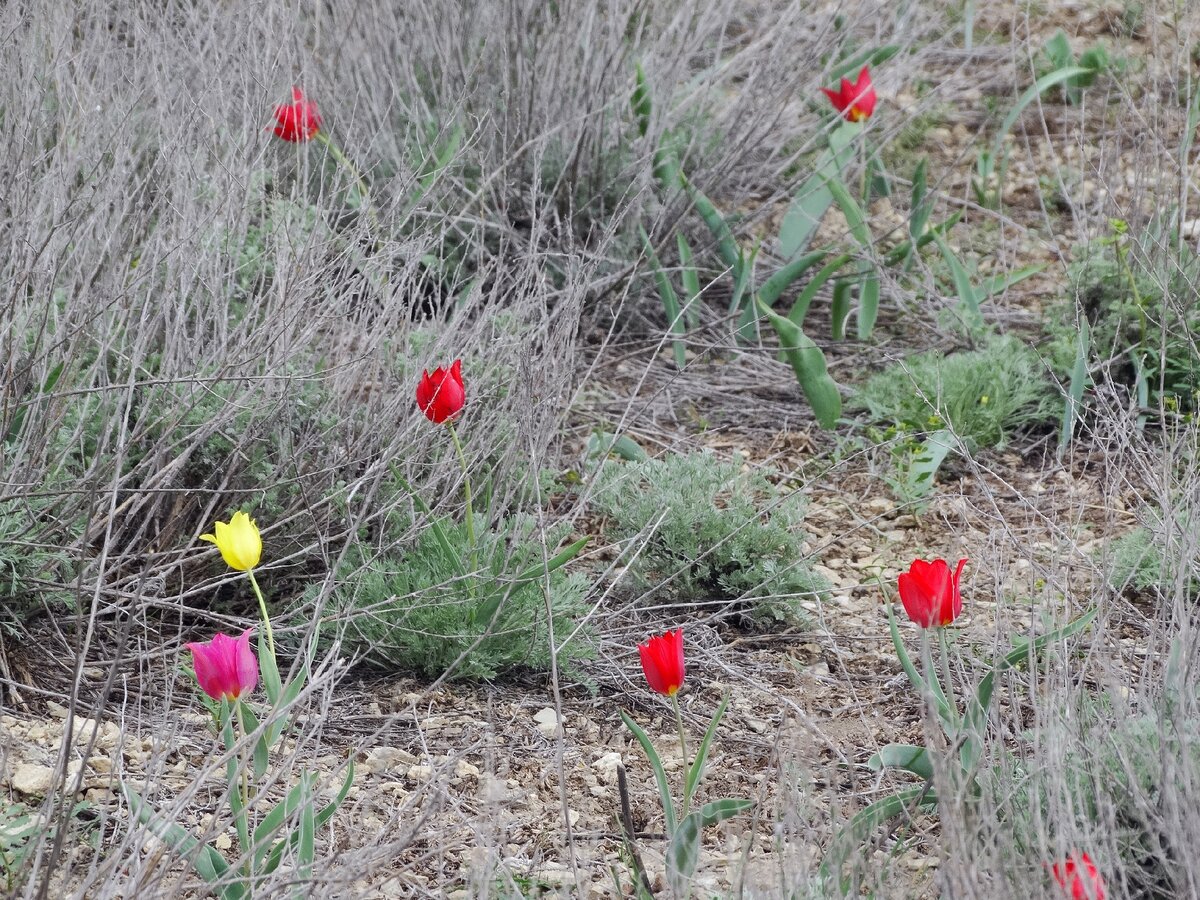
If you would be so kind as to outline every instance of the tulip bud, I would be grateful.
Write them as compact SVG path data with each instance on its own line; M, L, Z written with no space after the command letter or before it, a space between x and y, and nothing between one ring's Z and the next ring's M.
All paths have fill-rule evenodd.
M229 523L216 522L214 528L215 534L203 534L200 539L216 544L225 562L232 568L239 571L248 571L257 566L261 558L262 542L257 526L247 513L240 511L234 513Z

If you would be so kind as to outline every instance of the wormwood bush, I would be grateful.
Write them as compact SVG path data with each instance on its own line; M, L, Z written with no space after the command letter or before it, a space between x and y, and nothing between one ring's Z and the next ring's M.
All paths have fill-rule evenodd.
M409 546L373 556L362 544L352 550L337 575L338 583L321 625L321 636L326 642L340 635L344 651L371 667L439 676L464 656L449 676L456 679L489 679L511 670L548 671L551 662L546 612L548 595L556 642L560 643L575 629L575 619L586 611L587 577L556 570L550 574L547 596L542 595L546 580L538 578L514 587L492 617L482 593L542 564L543 547L533 517L518 514L479 534L478 559L483 576L464 575L464 567L470 555L465 525L441 521L444 545L433 528L423 527ZM593 655L588 633L582 632L559 651L558 662L562 670L578 675L575 662ZM559 527L546 534L546 546L552 556L567 532ZM305 599L312 601L318 591L310 587Z
M761 473L744 471L738 462L722 462L706 451L606 466L599 475L592 498L593 505L608 518L606 530L618 540L627 541L642 535L648 542L636 561L636 574L648 585L669 580L668 588L683 601L713 595L726 600L746 599L744 611L759 624L796 621L800 615L798 600L821 595L830 585L808 567L802 545L803 500L797 492L782 493Z
M73 537L68 532L71 523L60 523L56 520L53 500L44 497L11 499L0 502L0 621L7 625L23 622L43 609L73 609L74 596L68 587L75 576L71 558L61 547Z
M1167 597L1176 587L1176 578L1182 575L1188 596L1194 598L1200 594L1200 570L1195 559L1187 560L1178 544L1179 531L1175 534L1176 540L1169 543L1161 531L1142 526L1117 539L1113 544L1109 583L1114 589L1121 590L1128 588L1141 592L1154 591Z
M1037 353L1014 336L994 336L977 350L947 355L934 351L919 354L875 374L863 385L854 402L869 413L872 419L908 433L920 433L948 427L970 447L1002 447L1016 430L1050 422L1061 415L1061 402Z

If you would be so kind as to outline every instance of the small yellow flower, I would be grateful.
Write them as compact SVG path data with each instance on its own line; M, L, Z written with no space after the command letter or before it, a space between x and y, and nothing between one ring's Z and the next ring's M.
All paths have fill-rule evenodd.
M980 397L980 405L984 405L986 406L989 402L989 396L985 394Z
M200 539L213 543L218 547L225 562L232 568L239 571L248 571L254 568L260 561L262 549L262 540L257 526L247 513L241 511L234 513L229 523L215 522L215 534L203 534Z

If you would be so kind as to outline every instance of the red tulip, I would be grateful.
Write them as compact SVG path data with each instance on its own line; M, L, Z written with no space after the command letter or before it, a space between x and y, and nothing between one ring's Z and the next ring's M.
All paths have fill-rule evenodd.
M461 360L455 360L448 371L438 366L431 375L426 369L416 391L416 399L419 407L432 422L441 424L455 418L461 411L465 403L465 392L461 371Z
M899 592L905 610L911 619L923 628L948 625L961 613L962 601L959 586L959 578L967 559L960 559L953 574L944 558L930 562L915 560L908 571L899 575Z
M649 638L645 644L638 645L643 671L651 690L667 696L675 696L684 681L685 667L682 628Z
M1051 873L1061 888L1070 894L1071 900L1105 900L1106 893L1103 879L1088 854L1084 853L1077 856L1073 854L1067 858L1056 863L1051 868Z
M273 129L274 133L283 140L296 143L309 141L319 132L321 125L321 117L314 102L306 99L300 87L292 87L293 102L289 104L282 104L276 107L275 114L277 124Z
M258 664L249 644L251 629L246 629L238 639L218 633L209 643L189 643L185 646L192 652L195 675L202 690L214 700L227 699L233 701L243 694L252 692L258 681Z
M864 66L860 72L856 81L852 83L846 78L842 78L838 90L821 88L837 110L850 122L859 122L871 117L875 108L877 96L871 80L868 66Z

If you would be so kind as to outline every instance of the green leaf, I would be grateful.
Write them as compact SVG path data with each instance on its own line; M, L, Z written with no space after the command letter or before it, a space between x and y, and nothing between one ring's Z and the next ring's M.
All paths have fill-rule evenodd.
M462 560L462 554L452 546L438 517L434 516L430 508L410 484L401 476L398 466L394 463L388 468L392 480L408 494L417 508L425 515L429 528L440 548L446 560L451 561L460 577L465 578L467 573Z
M840 180L841 174L850 158L852 141L862 132L863 126L859 123L842 122L830 134L828 148L823 151L812 174L804 181L789 205L781 222L779 235L780 253L784 258L790 258L801 252L807 245L834 199L828 185L831 180Z
M677 232L677 244L680 260L680 276L686 298L684 305L684 314L688 328L693 329L700 326L699 306L701 291L699 274L694 264L692 251L682 232Z
M837 384L828 374L825 356L818 346L791 320L779 315L760 301L756 301L760 310L772 325L780 340L782 351L792 367L798 382L822 427L830 430L836 425L841 413L841 396Z
M740 275L740 268L743 262L743 255L739 248L728 223L705 194L693 185L681 172L679 177L693 204L717 242L717 251L725 266L731 270L736 280Z
M1003 153L1003 144L1004 138L1014 125L1024 110L1049 88L1079 76L1091 74L1093 70L1082 66L1064 66L1040 78L1021 95L1016 104L1003 121L993 140L991 154L993 159L1000 159Z
M840 878L844 861L853 848L860 847L878 826L906 812L912 807L928 807L937 805L937 794L926 785L905 790L871 804L855 815L835 836L819 867L819 877L827 880L836 878L843 893L849 890L849 882Z
M254 745L252 770L255 782L263 777L268 766L270 745L269 746L267 733L265 729ZM253 733L259 730L260 722L250 706L245 701L239 700L241 706L242 714L249 732Z
M675 812L667 778L661 760L648 736L624 710L620 710L620 715L624 723L641 746L653 771L660 795L660 800L663 807L667 834L674 834L676 829Z
M1085 315L1081 320L1076 354L1069 382L1067 401L1065 405L1060 434L1059 449L1060 457L1072 438L1075 420L1082 406L1082 399L1089 380L1088 371L1088 360L1090 353L1090 324Z
M817 250L804 255L784 265L765 281L758 292L758 299L767 305L772 306L789 286L810 268L819 263L827 256L829 251L825 250Z
M802 326L808 310L817 293L832 276L844 265L854 258L849 254L842 254L829 262L813 277L797 298L787 318L798 327Z
M321 828L330 820L344 801L352 784L355 772L353 760L348 763L346 777L338 794L333 801L322 809L314 818L314 828ZM300 829L292 831L286 839L278 841L271 849L267 858L260 868L260 875L269 875L278 868L286 848L297 846L301 838ZM275 825L268 831L263 828L267 820L255 831L257 847L259 833L263 832L263 840L280 827L286 817L292 815L300 805L301 793L301 785L296 785L289 794L287 799L288 807L276 817L277 806L268 818L275 816Z
M952 449L958 444L953 432L947 429L942 429L927 436L910 462L907 473L907 480L910 493L915 496L921 496L931 492L936 473Z
M992 667L979 683L974 697L968 707L965 719L966 732L968 736L963 748L964 768L972 768L982 752L981 745L985 723L993 692L996 678L1007 670L1036 657L1047 646L1079 633L1089 626L1099 611L1094 607L1084 615L1060 628L1045 634L1010 651Z
M828 182L829 190L845 216L851 232L862 248L865 256L859 267L861 282L858 321L858 337L865 340L871 336L878 312L880 285L878 272L870 259L873 242L864 211L851 195L839 178Z
M688 770L686 776L683 808L690 808L700 781L702 777L710 747L717 728L725 712L730 696L728 691L724 696L696 752L694 760Z
M711 802L686 816L673 832L667 853L667 879L675 898L687 898L690 894L690 882L698 861L702 829L733 817L753 807L753 800L731 798Z
M669 330L679 336L686 336L686 328L678 297L668 275L664 270L645 230L639 227L645 251L653 269L655 281L666 316ZM675 361L677 368L682 371L686 366L685 346L682 340L676 338L672 342Z
M1046 268L1046 264L1034 264L1016 269L1010 272L985 279L976 290L977 295L981 300L1003 292L1021 281L1041 272Z
M149 804L145 803L137 792L122 782L121 787L131 811L138 822L145 826L191 865L206 882L215 885L225 880L230 867L215 849L201 842L179 825L157 819L155 810ZM224 885L220 894L227 900L240 900L248 895L246 889L239 881Z
M877 320L880 297L880 277L873 267L870 272L861 283L860 298L857 319L857 335L860 340L867 340L871 335Z
M933 781L933 773L932 762L925 747L903 744L888 744L869 759L867 765L874 771L879 771L886 767L903 769L928 781Z
M932 697L936 713L945 733L952 741L957 731L956 716L943 692L936 675L928 681L917 671L904 646L899 630L893 604L885 603L891 637L898 658L912 685L923 700L927 695Z
M853 283L850 279L842 278L835 283L832 294L831 313L831 336L833 340L845 340L845 325L850 313L851 295L851 290Z
M258 663L265 691L272 706L277 706L282 693L282 687L275 657L269 647L265 633L265 629L260 629L257 640L258 646Z
M301 809L297 854L299 877L302 884L311 882L313 864L315 856L315 817L312 793L313 785L313 776L302 776Z
M631 106L640 135L644 137L648 132L652 107L652 100L642 64L639 62L635 64L636 84L630 100Z
M972 285L969 274L962 263L944 239L939 235L935 239L942 254L950 269L955 289L961 302L967 309L970 316L974 322L982 322L979 293Z

